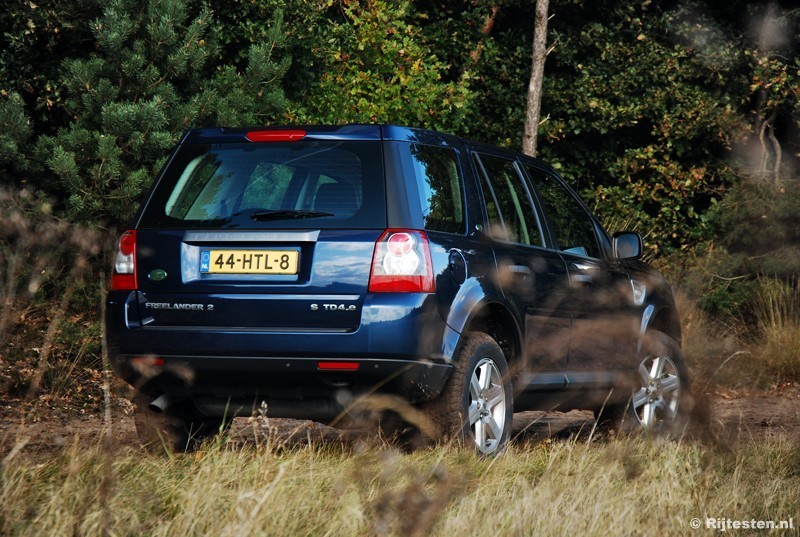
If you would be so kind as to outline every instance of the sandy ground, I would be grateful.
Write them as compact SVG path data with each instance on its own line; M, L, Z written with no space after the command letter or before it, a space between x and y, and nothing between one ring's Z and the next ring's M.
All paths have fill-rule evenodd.
M710 410L705 425L692 425L691 437L703 441L716 441L726 444L781 436L800 442L800 386L789 386L773 392L761 394L713 394L708 396ZM5 418L0 429L0 452L5 458L13 451L15 455L28 455L35 458L46 457L62 449L77 446L78 450L100 441L108 425L103 414L89 414L81 416L51 416L44 419L25 421ZM309 421L281 419L236 418L227 441L239 445L254 445L278 447L290 447L309 443L352 442L353 434L345 435L339 430ZM591 412L572 411L567 413L551 412L525 412L514 414L513 442L521 444L568 438L575 436L588 438L593 432L594 421ZM137 445L135 431L129 405L123 400L111 419L110 437L114 446Z

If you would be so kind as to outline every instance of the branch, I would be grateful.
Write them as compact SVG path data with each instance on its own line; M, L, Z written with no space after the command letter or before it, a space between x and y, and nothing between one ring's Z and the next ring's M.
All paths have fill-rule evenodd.
M782 150L780 143L774 133L774 123L777 111L774 111L768 122L768 136L773 146L775 153L775 161L773 167L774 184L779 184L781 180Z

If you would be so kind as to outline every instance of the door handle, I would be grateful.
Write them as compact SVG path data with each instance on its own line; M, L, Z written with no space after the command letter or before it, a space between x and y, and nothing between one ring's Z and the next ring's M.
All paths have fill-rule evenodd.
M508 265L507 270L515 275L524 276L532 276L532 271L529 266L524 265L520 265L514 264L516 265Z
M583 274L570 274L570 280L575 283L582 284L589 284L593 282L593 279L591 275Z

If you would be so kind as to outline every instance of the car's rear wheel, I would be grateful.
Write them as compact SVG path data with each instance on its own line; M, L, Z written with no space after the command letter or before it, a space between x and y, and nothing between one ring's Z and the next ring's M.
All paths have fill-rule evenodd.
M599 422L621 432L633 432L639 428L651 433L666 433L679 430L684 424L690 400L688 374L680 347L674 339L659 331L649 331L643 343L643 355L639 363L635 386L627 403L622 405L613 405L602 410L597 418Z
M134 406L134 422L140 443L145 447L152 450L158 450L162 449L172 452L190 451L204 440L224 430L229 423L221 418L200 416L191 404L177 404L170 407L161 412L154 411L149 407L152 397L137 393L133 400Z
M493 338L483 333L473 333L467 340L454 361L454 370L447 385L438 399L429 404L428 410L431 418L446 438L456 439L472 445L481 453L488 455L497 453L505 446L510 435L513 412L513 399L507 361L502 350Z

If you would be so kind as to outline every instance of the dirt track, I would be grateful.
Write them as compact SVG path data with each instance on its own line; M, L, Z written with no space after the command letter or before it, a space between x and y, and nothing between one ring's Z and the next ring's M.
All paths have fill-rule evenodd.
M708 427L694 426L692 436L709 440L708 429L718 439L726 444L756 439L784 436L792 440L800 440L800 386L790 386L773 393L754 395L710 395L710 422ZM13 450L35 457L47 456L65 447L87 447L99 441L106 421L101 413L81 416L48 417L37 421L25 422L5 417L0 430L0 451L5 454ZM228 441L238 444L266 444L287 446L314 443L348 441L339 430L308 421L254 418L236 418ZM548 412L522 412L514 416L514 443L535 443L551 439L562 439L577 435L587 437L591 434L594 422L591 412L572 411L568 413ZM112 421L112 442L114 446L136 445L136 436L129 406L123 399Z

